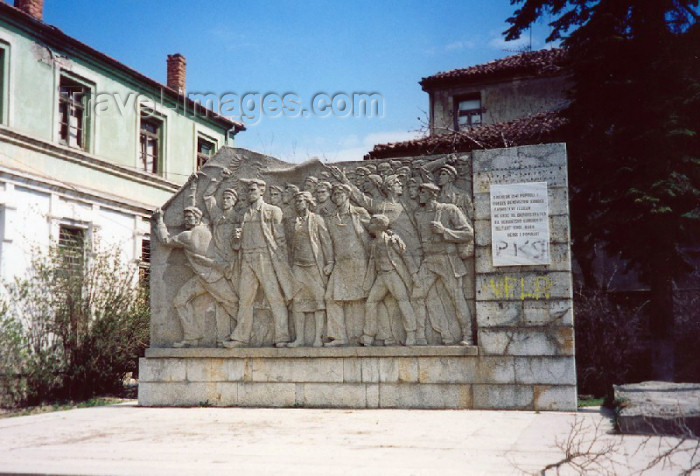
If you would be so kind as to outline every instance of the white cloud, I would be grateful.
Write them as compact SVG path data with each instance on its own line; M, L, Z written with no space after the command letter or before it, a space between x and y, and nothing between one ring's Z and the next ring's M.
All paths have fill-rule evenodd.
M501 36L496 37L492 38L489 42L489 46L495 49L511 51L515 51L520 50L526 47L531 46L532 50L536 50L538 46L539 42L534 38L532 40L532 45L530 45L530 37L526 35L522 35L518 40L507 41Z
M444 48L447 51L458 51L466 49L471 49L475 48L476 44L472 41L456 41L446 45Z

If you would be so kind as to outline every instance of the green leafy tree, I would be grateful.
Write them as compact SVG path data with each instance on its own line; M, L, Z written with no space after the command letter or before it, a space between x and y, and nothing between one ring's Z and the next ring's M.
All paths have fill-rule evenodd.
M136 280L136 267L125 264L118 250L101 250L95 245L96 250L85 257L83 247L52 247L46 252L36 252L27 274L4 286L5 295L0 300L0 369L5 369L4 383L0 389L6 400L18 404L35 404L48 401L85 399L95 395L120 391L125 372L137 370L137 360L148 344L150 315L147 292Z
M669 379L673 377L674 280L691 269L683 245L698 240L700 185L700 30L697 24L699 0L510 0L513 5L521 4L508 21L512 25L505 33L507 39L515 39L534 22L546 15L551 19L549 41L562 40L569 53L572 85L570 106L565 112L568 122L566 133L570 154L570 172L574 250L590 286L594 278L590 265L597 244L602 244L610 255L619 256L649 285L651 296L650 330L654 343L653 374L655 378Z

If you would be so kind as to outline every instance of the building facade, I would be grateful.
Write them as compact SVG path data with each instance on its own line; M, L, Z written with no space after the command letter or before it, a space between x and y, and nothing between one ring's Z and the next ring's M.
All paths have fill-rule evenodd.
M430 133L436 134L513 121L534 114L559 110L567 104L566 92L569 86L567 76L563 67L566 60L565 49L556 48L524 53L465 68L439 73L422 79L420 85L429 95Z
M147 262L150 230L149 218L153 209L166 202L202 163L224 145L233 145L234 134L244 129L243 125L207 110L185 97L185 58L178 54L167 58L168 85L163 85L78 41L42 21L42 0L16 0L14 7L0 1L0 278L9 279L28 268L34 248L75 241L86 247L99 245L120 248L127 260Z

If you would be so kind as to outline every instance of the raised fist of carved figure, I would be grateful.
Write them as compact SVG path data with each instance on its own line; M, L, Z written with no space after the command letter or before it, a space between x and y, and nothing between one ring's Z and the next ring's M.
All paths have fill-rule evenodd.
M440 234L444 233L445 229L441 222L435 221L431 222L431 223L434 233L439 234Z

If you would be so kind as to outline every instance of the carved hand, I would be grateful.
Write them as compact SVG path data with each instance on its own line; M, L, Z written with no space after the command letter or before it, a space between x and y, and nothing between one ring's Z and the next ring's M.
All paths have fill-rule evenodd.
M392 235L391 241L392 245L402 254L404 253L406 249L406 245L405 244L399 237L394 235L393 237Z
M325 275L328 276L331 274L334 267L334 262L328 262L323 269Z
M226 177L230 177L232 174L231 170L227 168L224 168L222 171L222 176Z
M158 221L162 220L163 214L163 213L162 209L158 208L156 208L153 213L152 215L152 219Z
M442 224L442 223L436 221L432 221L431 224L433 228L433 232L437 234L443 234L445 230L445 228Z
M335 166L327 166L331 173L335 178L337 180L343 183L348 183L348 180L345 174L339 167Z

